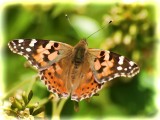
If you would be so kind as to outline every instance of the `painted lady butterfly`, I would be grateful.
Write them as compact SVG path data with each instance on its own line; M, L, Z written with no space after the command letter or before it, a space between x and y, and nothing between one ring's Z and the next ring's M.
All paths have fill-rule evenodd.
M79 102L84 99L89 98L99 91L101 89L105 82L112 80L114 78L123 76L124 77L132 77L138 73L140 69L136 64L123 56L117 54L109 51L97 49L88 49L86 40L81 40L78 44L73 47L67 44L59 42L46 40L28 39L16 39L8 43L9 47L13 52L24 56L39 72L40 79L43 81L50 91L54 93L57 97L61 98L65 98L71 95L71 99Z

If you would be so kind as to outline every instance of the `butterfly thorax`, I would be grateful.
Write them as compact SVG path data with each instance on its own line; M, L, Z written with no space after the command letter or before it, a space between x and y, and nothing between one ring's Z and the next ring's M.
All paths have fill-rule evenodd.
M77 66L78 66L84 62L84 57L86 53L87 49L87 44L85 40L81 40L74 48L72 63Z

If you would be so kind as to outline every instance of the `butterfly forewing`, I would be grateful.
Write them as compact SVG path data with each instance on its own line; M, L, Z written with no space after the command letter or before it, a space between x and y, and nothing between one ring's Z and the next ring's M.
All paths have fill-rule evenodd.
M90 62L91 68L94 75L95 79L98 83L103 83L117 77L132 77L138 73L139 71L139 67L132 61L131 61L125 57L112 52L98 49L89 49L89 55L88 59Z
M52 41L46 40L27 39L26 39L16 39L18 40L14 40L8 43L9 47L13 52L24 56L34 67L40 71L47 68L54 63L58 62L61 59L69 54L70 54L72 48L73 47L69 45L64 43Z
M68 97L69 93L68 94L68 90L64 85L66 80L64 76L65 70L65 65L59 64L61 60L70 54L71 54L72 46L69 45L64 43L46 40L28 39L17 39L19 40L14 40L8 43L9 47L13 52L24 56L31 64L33 66L39 71L40 78L45 84L51 92L52 92L59 97Z

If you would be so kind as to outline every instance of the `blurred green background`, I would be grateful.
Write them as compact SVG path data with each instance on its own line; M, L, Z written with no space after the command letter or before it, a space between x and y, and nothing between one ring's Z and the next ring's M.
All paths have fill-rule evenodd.
M37 75L37 71L23 67L26 60L24 57L14 54L8 48L7 44L10 40L18 38L38 38L59 41L74 45L81 39L87 37L102 27L106 25L104 29L93 35L88 40L89 48L97 48L109 50L125 56L136 62L140 67L141 70L139 74L132 78L117 78L107 83L105 87L99 92L100 96L95 96L91 98L90 102L83 101L79 103L79 112L74 112L74 105L72 101L68 99L62 110L61 117L69 117L73 118L84 117L90 117L95 119L99 118L116 117L152 117L158 112L154 101L155 92L154 88L155 76L155 45L156 41L155 34L155 10L153 5L125 4L112 4L102 3L104 4L91 3L82 5L67 3L60 4L61 3L40 5L36 4L34 5L16 4L7 6L4 11L5 41L5 76L4 83L6 92L25 81L33 80L33 76ZM39 80L34 83L32 89L34 94L33 101L40 101L44 98L48 98L49 93L44 84ZM45 116L51 116L51 102L48 102L45 106ZM30 86L30 81L20 87L21 89L26 90ZM72 27L65 17L65 13L69 16ZM111 24L107 25L110 20L114 20ZM11 93L6 99L12 95Z

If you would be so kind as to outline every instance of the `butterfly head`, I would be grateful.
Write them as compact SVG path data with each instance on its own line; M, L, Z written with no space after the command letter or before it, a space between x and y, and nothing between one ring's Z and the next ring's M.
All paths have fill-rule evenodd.
M78 49L84 49L84 51L86 51L88 47L88 43L87 43L86 39L83 39L81 40L76 44L74 48L75 50Z
M80 40L78 44L75 46L82 46L87 47L88 45L87 40L85 39L81 39L83 40Z

